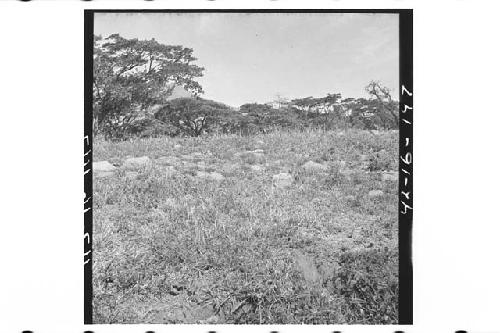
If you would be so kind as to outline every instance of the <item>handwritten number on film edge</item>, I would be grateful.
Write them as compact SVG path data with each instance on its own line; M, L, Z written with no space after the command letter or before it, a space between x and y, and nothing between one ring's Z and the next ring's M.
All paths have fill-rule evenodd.
M407 166L410 166L412 163L412 153L403 151L400 157L401 161ZM406 188L408 185L409 178L412 174L402 166L401 170L404 174L404 187ZM413 209L405 200L401 200L403 207L402 214L407 214L408 210ZM401 92L402 98L405 94L410 97L413 95L403 84L402 86ZM406 200L410 200L411 191L407 190L403 190L401 193ZM413 110L412 106L405 104L402 113L405 114L409 110ZM405 136L405 148L409 146L410 142L410 138ZM409 120L402 118L403 123L411 125L411 123Z

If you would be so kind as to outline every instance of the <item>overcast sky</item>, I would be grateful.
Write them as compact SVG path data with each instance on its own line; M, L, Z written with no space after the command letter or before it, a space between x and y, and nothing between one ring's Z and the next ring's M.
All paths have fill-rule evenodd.
M363 89L370 80L379 80L391 89L397 99L399 69L398 14L345 14L323 13L307 14L259 13L253 14L225 13L148 13L118 14L96 13L94 33L106 37L115 32L126 38L155 39L159 42L172 45L180 45L194 49L194 56L198 59L196 64L205 68L204 76L198 80L205 92L204 97L235 106L253 102L263 103L273 100L277 94L291 99L310 96L321 97L329 93L341 93L343 97L366 97Z

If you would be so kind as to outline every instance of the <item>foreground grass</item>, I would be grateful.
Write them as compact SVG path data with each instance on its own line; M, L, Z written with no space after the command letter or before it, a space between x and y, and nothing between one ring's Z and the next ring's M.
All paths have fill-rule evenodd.
M398 139L397 133L372 134L360 131L343 133L312 131L308 132L280 132L248 137L231 136L140 140L118 143L99 142L94 146L94 161L106 160L120 165L127 156L148 156L153 159L166 156L179 157L171 163L178 172L169 177L165 177L165 166L155 163L132 178L120 170L114 177L94 179L94 264L94 323L240 323L251 324L274 323L349 323L376 324L397 322L398 266L397 239L397 182L381 180L381 169L396 170ZM293 185L283 190L272 185L272 176L281 172L292 173ZM226 176L221 182L193 177L199 169L218 172ZM329 165L326 172L306 172L301 165L310 160ZM370 190L383 190L383 195L373 197L367 196ZM263 156L241 153L262 148ZM261 166L261 171L252 170L251 166Z

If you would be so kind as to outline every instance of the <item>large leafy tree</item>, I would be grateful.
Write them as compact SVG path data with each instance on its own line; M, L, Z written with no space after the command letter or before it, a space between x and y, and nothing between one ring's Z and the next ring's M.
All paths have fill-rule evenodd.
M93 91L93 117L95 134L102 132L106 137L115 137L125 132L136 120L146 118L152 106L165 103L176 86L181 86L194 95L202 93L202 88L195 79L202 76L203 68L192 63L198 59L193 57L193 50L182 46L162 44L153 39L149 40L127 39L115 34L103 39L98 36L94 36L94 68Z
M168 101L162 108L155 113L155 119L172 125L178 128L180 132L186 135L196 137L211 130L215 126L222 122L229 115L234 112L226 105L197 97L195 98L179 98Z

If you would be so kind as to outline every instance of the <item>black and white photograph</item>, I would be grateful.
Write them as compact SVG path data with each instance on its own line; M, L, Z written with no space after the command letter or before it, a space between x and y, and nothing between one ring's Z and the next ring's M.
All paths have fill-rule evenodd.
M500 113L495 110L500 73L498 40L500 1L451 0L437 1L407 0L169 0L93 1L0 0L0 89L2 118L1 149L0 332L64 333L69 332L124 333L279 333L497 333L500 291L498 200L498 128Z
M92 322L99 324L128 323L169 324L398 324L399 274L398 202L400 45L399 13L269 12L94 12L93 16L92 57L92 192Z

